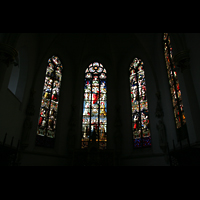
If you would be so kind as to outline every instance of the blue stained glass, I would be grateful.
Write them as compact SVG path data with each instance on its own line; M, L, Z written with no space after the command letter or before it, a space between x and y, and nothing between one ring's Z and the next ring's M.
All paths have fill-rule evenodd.
M133 139L134 147L137 148L142 147L151 146L151 139L150 135L148 109L148 104L146 92L146 88L145 75L143 63L141 59L135 58L129 69L130 73L130 86L131 98L132 118L132 123Z
M134 139L134 147L141 147L141 139Z
M102 150L107 148L107 83L106 76L107 78L106 71L101 63L96 62L94 63L89 65L85 72L84 98L83 107L83 113L82 132L81 147L82 149L87 148L88 148L91 143L91 142L95 142L99 144L99 149L103 149ZM91 141L95 139L93 134L97 135L95 141Z
M36 141L36 145L38 146L53 147L54 145L54 141L56 133L57 117L59 99L61 82L62 78L62 71L63 67L59 58L55 56L52 56L52 57L48 59L48 64L46 70L45 78L42 96L40 111L38 122L37 134Z
M147 138L143 138L143 146L151 146L151 137L145 137Z

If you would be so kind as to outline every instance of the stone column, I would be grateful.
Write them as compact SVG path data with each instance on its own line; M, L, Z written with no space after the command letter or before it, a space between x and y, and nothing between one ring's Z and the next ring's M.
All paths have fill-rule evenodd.
M200 134L199 129L200 115L199 117L200 110L197 97L195 90L193 81L190 69L190 62L189 50L186 49L186 50L181 51L174 55L173 59L174 65L175 63L176 68L181 69L181 73L183 74L184 81L188 99L190 107L191 113L192 118L196 135L197 142L200 141ZM187 116L186 118L186 125L187 123Z
M9 65L13 63L16 64L18 64L15 61L16 57L18 56L18 52L11 46L7 44L0 43L0 71L1 69L0 78L0 89L1 89L4 79L6 71L6 70L9 66Z

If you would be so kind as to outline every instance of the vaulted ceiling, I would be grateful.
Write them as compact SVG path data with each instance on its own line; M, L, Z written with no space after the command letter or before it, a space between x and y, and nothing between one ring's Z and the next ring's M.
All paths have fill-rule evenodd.
M69 57L75 62L80 62L81 59L89 59L90 57L97 58L110 57L107 59L119 59L133 53L135 51L142 51L147 54L149 58L153 56L157 36L160 37L160 34L156 33L48 33L50 34L44 33L38 33L37 36L39 44L39 53L42 57L44 53L49 50L47 49L54 48L61 49L66 52Z
M66 55L70 58L71 62L76 63L78 65L83 62L85 63L92 62L91 58L99 60L100 59L110 63L118 63L123 62L123 59L130 63L134 56L145 54L148 59L150 63L153 63L156 57L156 53L158 46L155 46L159 43L157 42L162 43L162 33L6 33L0 34L0 42L9 44L17 48L17 44L22 43L26 44L29 46L34 43L37 45L33 45L29 48L36 48L32 50L37 57L38 62L50 55L50 50L54 51L55 53L59 52L63 52L63 55ZM159 47L161 51L162 51L162 47Z

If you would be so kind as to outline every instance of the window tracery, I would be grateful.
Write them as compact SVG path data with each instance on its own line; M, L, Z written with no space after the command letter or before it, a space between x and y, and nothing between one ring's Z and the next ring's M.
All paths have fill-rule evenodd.
M82 127L82 131L81 148L83 149L88 148L91 142L95 142L98 143L99 149L103 150L107 148L107 72L106 70L101 63L95 62L91 64L90 64L88 68L85 70L85 78L84 95L83 110Z
M145 75L143 63L141 59L135 58L133 62L131 64L129 69L130 73L130 89L131 95L132 115L132 125L133 137L134 147L138 148L139 147L144 147L151 146L151 137L149 121L148 100L147 102L146 86Z
M39 146L53 147L54 145L55 138L56 132L57 116L59 100L60 89L62 77L62 73L63 67L59 58L55 56L52 56L52 57L48 59L48 64L46 70L45 80L43 89L42 98L39 117L38 122L37 134L36 141L36 145Z
M184 109L179 82L177 75L176 68L173 61L172 47L171 44L170 36L168 33L164 33L163 39L164 47L164 53L167 70L167 74L169 82L170 90L172 101L174 113L175 121L177 130L181 128L182 126L186 125L186 121Z

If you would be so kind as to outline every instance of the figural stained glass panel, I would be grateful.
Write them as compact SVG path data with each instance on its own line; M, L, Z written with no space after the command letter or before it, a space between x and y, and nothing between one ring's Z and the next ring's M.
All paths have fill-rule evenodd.
M94 142L98 143L98 147L103 150L107 148L107 74L106 70L103 66L103 65L97 62L90 64L88 68L85 71L85 78L84 93L83 110L82 127L82 131L81 148L83 149L88 148L91 143Z
M49 58L46 70L45 80L43 89L42 98L39 117L38 122L37 134L36 141L36 145L39 146L53 147L56 133L56 130L57 116L59 99L60 89L62 77L62 73L63 67L59 58L55 56L51 56L53 57Z
M143 63L141 59L135 58L129 69L130 73L130 88L131 96L132 116L132 129L133 137L134 147L138 148L139 147L144 147L151 146L151 138L149 122L149 114L147 97L146 90L146 85L144 68Z
M167 70L167 75L168 77L170 90L172 101L174 112L175 121L176 125L176 129L178 130L185 125L186 125L186 121L184 109L183 104L179 82L175 68L176 68L173 62L172 46L171 45L170 35L168 33L164 33L163 39L164 47L164 53Z

